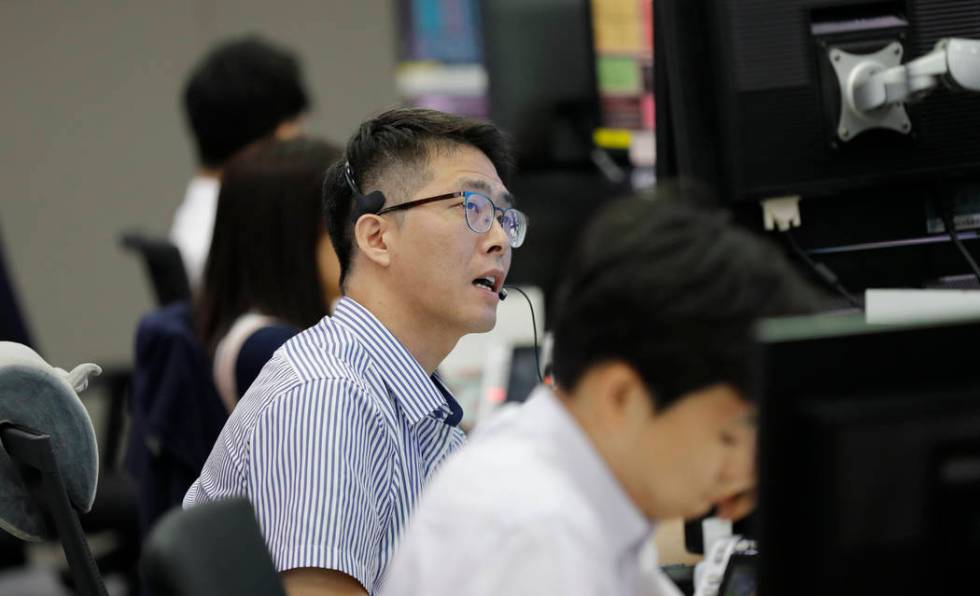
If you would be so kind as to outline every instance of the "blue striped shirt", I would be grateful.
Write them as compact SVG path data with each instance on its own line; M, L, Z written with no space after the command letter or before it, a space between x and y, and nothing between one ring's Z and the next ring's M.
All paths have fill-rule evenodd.
M456 426L462 410L436 376L430 377L412 355L368 310L347 297L338 302L334 314L289 340L274 355L236 407L222 431L202 471L184 498L184 506L237 496L246 496L255 508L260 526L278 571L304 567L335 569L356 578L371 593L376 592L403 528L425 484L441 462L464 442L464 433Z

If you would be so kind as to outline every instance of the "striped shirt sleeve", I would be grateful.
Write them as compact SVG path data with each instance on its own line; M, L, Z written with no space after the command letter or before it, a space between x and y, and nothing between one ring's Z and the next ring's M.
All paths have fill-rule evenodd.
M249 489L259 522L278 571L307 567L337 570L354 577L370 592L378 571L378 553L383 536L386 497L390 482L390 444L378 414L360 389L348 380L332 378L310 381L292 389L272 402L257 421L250 458Z

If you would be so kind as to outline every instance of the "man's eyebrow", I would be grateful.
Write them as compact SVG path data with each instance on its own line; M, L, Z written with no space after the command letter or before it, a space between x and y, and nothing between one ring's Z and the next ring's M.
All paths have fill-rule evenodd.
M495 203L505 202L507 204L498 204L497 207L506 208L513 206L515 202L515 198L510 193L505 191L497 196L493 196L493 190L490 184L484 180L477 178L460 178L457 182L458 186L463 189L482 192L493 199Z

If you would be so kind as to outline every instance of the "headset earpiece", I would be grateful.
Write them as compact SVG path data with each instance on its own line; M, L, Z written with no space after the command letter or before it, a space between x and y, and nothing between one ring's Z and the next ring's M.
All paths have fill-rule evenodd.
M352 223L356 223L361 216L367 214L373 214L379 212L384 205L386 199L383 193L379 190L374 191L365 196L361 192L360 188L355 181L353 171L349 161L346 161L344 165L344 176L347 184L351 191L354 203L351 216Z
M351 219L352 223L356 223L361 216L367 214L373 214L379 212L382 208L385 202L385 197L381 190L376 190L365 196L359 193L355 193L353 197L354 203Z

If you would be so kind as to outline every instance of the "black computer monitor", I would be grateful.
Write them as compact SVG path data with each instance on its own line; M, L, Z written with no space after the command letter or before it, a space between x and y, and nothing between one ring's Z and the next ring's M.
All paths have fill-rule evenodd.
M566 167L581 167L589 163L593 132L599 119L589 3L585 0L490 0L480 3L484 61L488 77L490 119L513 136L520 171L543 168Z
M841 95L829 53L834 46L854 53L870 53L897 41L903 49L902 63L929 53L939 39L950 37L980 38L980 2L953 0L656 0L654 6L656 35L655 71L657 95L658 177L678 175L696 177L712 184L731 202L745 202L784 196L821 197L861 188L892 187L902 189L909 184L980 178L980 96L938 89L922 102L906 106L911 125L908 133L890 130L872 130L843 141L837 136Z
M865 288L943 286L947 279L971 272L965 259L951 243L936 213L951 200L958 229L977 227L980 200L971 188L980 176L980 95L940 88L907 108L910 125L907 133L891 130L869 130L844 141L837 136L841 96L829 53L836 46L855 54L876 51L893 42L901 44L903 64L932 51L938 40L949 37L980 38L980 2L959 0L654 0L657 179L679 176L696 178L713 187L744 226L762 231L763 214L757 202L772 197L799 196L802 225L791 233L803 251L835 273L841 284L853 293Z
M625 181L611 181L592 163L593 135L600 118L596 81L596 66L589 0L488 0L479 2L484 61L488 79L489 118L513 137L518 169L507 185L530 220L534 230L515 257L508 279L513 283L541 287L551 308L560 271L564 270L568 246L605 201L628 191Z
M768 321L761 326L764 372L760 407L758 540L759 552L759 595L890 594L949 594L954 586L963 586L980 559L980 373L975 348L980 335L980 321L939 323L899 327L872 326L851 318Z

